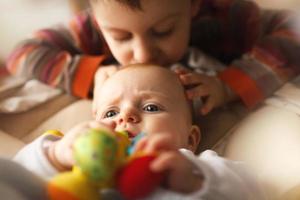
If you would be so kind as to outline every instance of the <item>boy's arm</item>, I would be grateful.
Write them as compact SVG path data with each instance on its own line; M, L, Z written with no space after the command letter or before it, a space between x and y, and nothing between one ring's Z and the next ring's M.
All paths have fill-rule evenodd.
M213 1L204 0L198 17L195 19L192 36L192 43L202 49L206 52L217 57L225 63L229 65L219 76L231 90L238 95L249 108L254 107L286 82L299 74L300 56L300 36L299 31L296 26L296 17L285 11L273 11L261 10L253 1L237 0L211 0Z
M55 28L37 31L33 38L26 40L14 49L7 61L7 68L11 73L29 78L36 78L52 86L59 87L65 90L69 93L75 96L86 98L92 90L93 80L95 72L103 61L108 51L106 46L92 16L87 11L77 16L70 22L70 26L67 28L62 26Z
M298 75L300 71L300 33L296 26L295 16L290 13L281 11L262 11L258 22L260 26L259 37L253 42L253 46L251 46L251 32L244 32L244 39L246 44L249 39L249 48L240 58L233 61L228 68L219 75L220 79L224 81L243 101L247 107L252 108L269 96L276 90L286 82ZM249 28L245 30L250 30L251 19L256 18L253 16L248 19Z

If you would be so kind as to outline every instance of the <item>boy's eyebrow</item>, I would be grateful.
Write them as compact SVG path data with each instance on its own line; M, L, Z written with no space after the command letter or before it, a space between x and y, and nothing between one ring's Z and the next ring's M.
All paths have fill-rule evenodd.
M121 29L107 26L104 26L104 28L111 32L122 32L127 33L128 31Z
M180 14L179 12L176 13L172 13L163 18L154 24L155 25L156 25L163 22L164 21L169 20L169 18L175 18L181 15Z

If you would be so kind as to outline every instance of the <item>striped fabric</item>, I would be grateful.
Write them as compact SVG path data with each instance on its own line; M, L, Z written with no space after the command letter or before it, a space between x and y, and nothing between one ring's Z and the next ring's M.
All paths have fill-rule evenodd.
M44 29L37 32L32 39L26 40L16 47L7 60L6 66L11 73L29 78L36 78L52 86L61 88L73 95L84 98L87 98L92 87L94 74L100 65L108 56L108 49L103 40L93 20L88 11L77 16L72 19L68 28L61 26L55 27L51 29Z
M239 96L250 109L259 103L286 82L299 74L300 70L300 37L294 25L294 18L290 12L260 10L254 2L242 0L203 0L199 13L193 21L190 46L196 47L220 60L229 67L218 75ZM53 86L62 88L73 95L86 98L91 90L94 74L101 63L111 57L108 49L89 11L86 11L75 17L67 28L61 26L50 29L45 29L37 32L34 38L25 41L18 46L7 60L7 67L11 73L29 77L35 77Z

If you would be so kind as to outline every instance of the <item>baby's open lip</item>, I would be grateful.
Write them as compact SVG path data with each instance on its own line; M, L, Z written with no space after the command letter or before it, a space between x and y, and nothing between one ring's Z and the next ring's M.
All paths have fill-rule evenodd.
M122 131L126 132L129 138L129 139L133 139L137 134L136 134L132 131L128 130L124 130Z
M127 130L126 132L128 133L128 137L131 139L135 137L135 134L130 131Z

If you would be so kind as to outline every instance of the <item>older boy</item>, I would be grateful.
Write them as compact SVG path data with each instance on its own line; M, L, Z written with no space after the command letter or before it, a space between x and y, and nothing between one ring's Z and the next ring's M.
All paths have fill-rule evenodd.
M286 12L260 10L253 1L237 0L150 0L110 0L91 0L92 12L83 13L75 18L71 23L71 28L45 29L37 32L36 37L21 44L11 56L7 64L8 69L13 73L35 77L51 85L59 86L76 96L88 97L92 89L93 77L99 66L111 64L153 63L167 66L179 61L186 65L184 57L188 46L193 46L213 56L228 66L217 78L190 72L180 77L185 85L196 85L196 87L187 91L189 98L208 97L200 112L205 114L229 101L239 98L249 107L253 107L271 94L284 83L299 74L300 43L291 16ZM116 67L100 68L97 76L106 77L107 71L114 71Z

